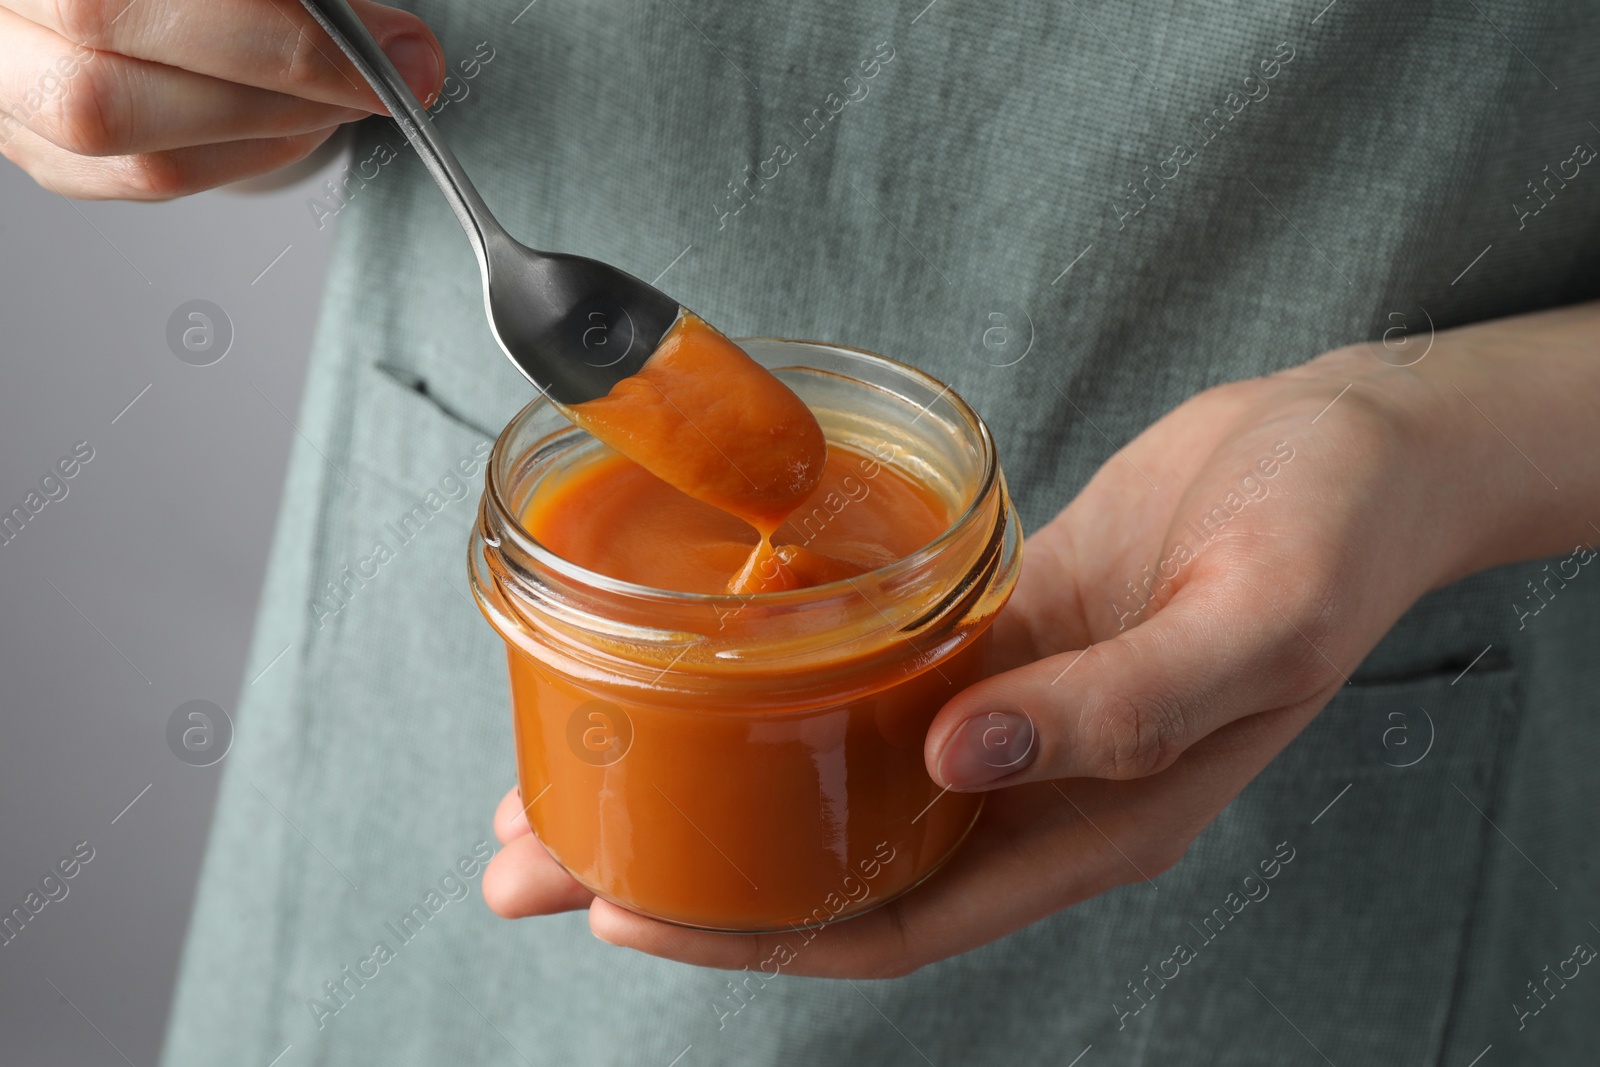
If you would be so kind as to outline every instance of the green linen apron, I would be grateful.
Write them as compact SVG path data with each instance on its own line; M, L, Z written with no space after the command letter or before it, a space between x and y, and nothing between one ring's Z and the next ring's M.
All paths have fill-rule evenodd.
M391 124L362 125L347 178L309 198L307 227L338 219L339 241L300 422L276 538L249 673L286 654L242 697L164 1052L168 1066L344 1064L1231 1064L1576 1064L1600 1056L1600 975L1568 977L1579 944L1600 945L1600 873L1589 819L1600 803L1600 578L1584 572L1529 616L1531 564L1483 574L1428 597L1404 618L1327 709L1157 883L1125 886L984 948L893 981L759 980L657 960L595 942L581 914L509 923L489 914L476 890L494 804L515 778L502 645L466 597L464 557L486 443L529 395L486 331L475 264L452 216ZM1403 361L1435 329L1600 296L1600 179L1574 146L1600 146L1600 6L1508 0L1106 3L1102 0L783 4L762 0L424 0L417 8L440 33L453 74L437 118L508 228L533 245L599 257L660 284L730 332L834 340L916 363L952 384L988 419L1029 530L1050 518L1121 444L1192 393L1371 338L1375 358ZM1276 867L1265 896L1241 882L1264 861Z

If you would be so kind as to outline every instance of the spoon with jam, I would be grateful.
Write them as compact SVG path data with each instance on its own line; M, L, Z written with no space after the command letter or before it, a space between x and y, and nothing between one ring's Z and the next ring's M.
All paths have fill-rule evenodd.
M813 413L796 394L726 337L662 291L611 265L573 254L540 252L515 240L497 221L416 98L346 0L301 0L305 7L362 74L412 145L455 212L478 258L491 332L514 366L575 423L667 483L754 526L761 538L745 563L730 579L728 592L749 593L804 587L858 574L864 568L791 545L774 546L772 534L817 487L824 471L827 443Z

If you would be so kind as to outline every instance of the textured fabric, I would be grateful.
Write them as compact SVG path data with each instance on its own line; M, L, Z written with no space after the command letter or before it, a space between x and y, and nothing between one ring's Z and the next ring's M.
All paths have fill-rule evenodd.
M1586 971L1519 1028L1513 1003L1600 931L1592 814L1599 804L1600 579L1586 572L1520 630L1516 609L1538 564L1483 574L1428 597L1400 623L1324 713L1200 838L1180 865L902 980L852 983L781 976L732 1015L729 975L648 958L595 942L582 914L508 924L487 912L475 887L491 809L515 777L502 646L467 599L462 558L481 473L460 501L453 478L529 395L486 332L475 264L453 218L391 125L362 126L347 206L323 196L308 217L338 213L340 239L300 422L309 440L293 456L249 674L285 654L242 698L165 1051L167 1065L322 1064L1068 1064L1193 1064L1454 1064L1563 1064L1592 1062L1600 1028ZM1531 189L1584 142L1600 147L1600 7L1515 0L1109 3L1094 0L790 5L762 0L424 4L458 79L438 119L492 207L528 243L600 257L660 284L728 331L833 340L908 360L947 380L988 418L1028 528L1053 515L1121 443L1198 389L1291 365L1399 325L1445 327L1600 295L1600 174ZM1206 919L1275 855L1270 891L1209 938ZM1132 991L1183 942L1194 957L1134 1015ZM345 977L381 940L394 952L363 985ZM396 551L370 580L348 581L381 539ZM391 927L433 891L435 903L401 940ZM413 513L408 541L390 531Z

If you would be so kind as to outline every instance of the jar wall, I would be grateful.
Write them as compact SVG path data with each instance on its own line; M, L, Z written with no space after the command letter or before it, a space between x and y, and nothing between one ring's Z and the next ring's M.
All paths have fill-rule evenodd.
M659 919L697 927L755 932L846 917L875 906L918 883L952 853L979 814L982 794L942 793L925 771L922 742L933 716L951 696L990 673L991 639L985 627L948 658L869 697L772 716L731 704L709 714L583 686L550 673L514 647L509 653L520 781L531 825L549 851L577 880L601 897Z

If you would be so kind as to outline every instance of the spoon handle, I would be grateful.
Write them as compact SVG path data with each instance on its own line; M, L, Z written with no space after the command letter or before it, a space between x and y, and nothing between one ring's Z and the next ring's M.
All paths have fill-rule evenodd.
M489 261L488 241L510 238L491 213L456 158L435 129L423 107L346 0L301 0L302 4L357 68L401 129L444 194L468 236L485 272Z

